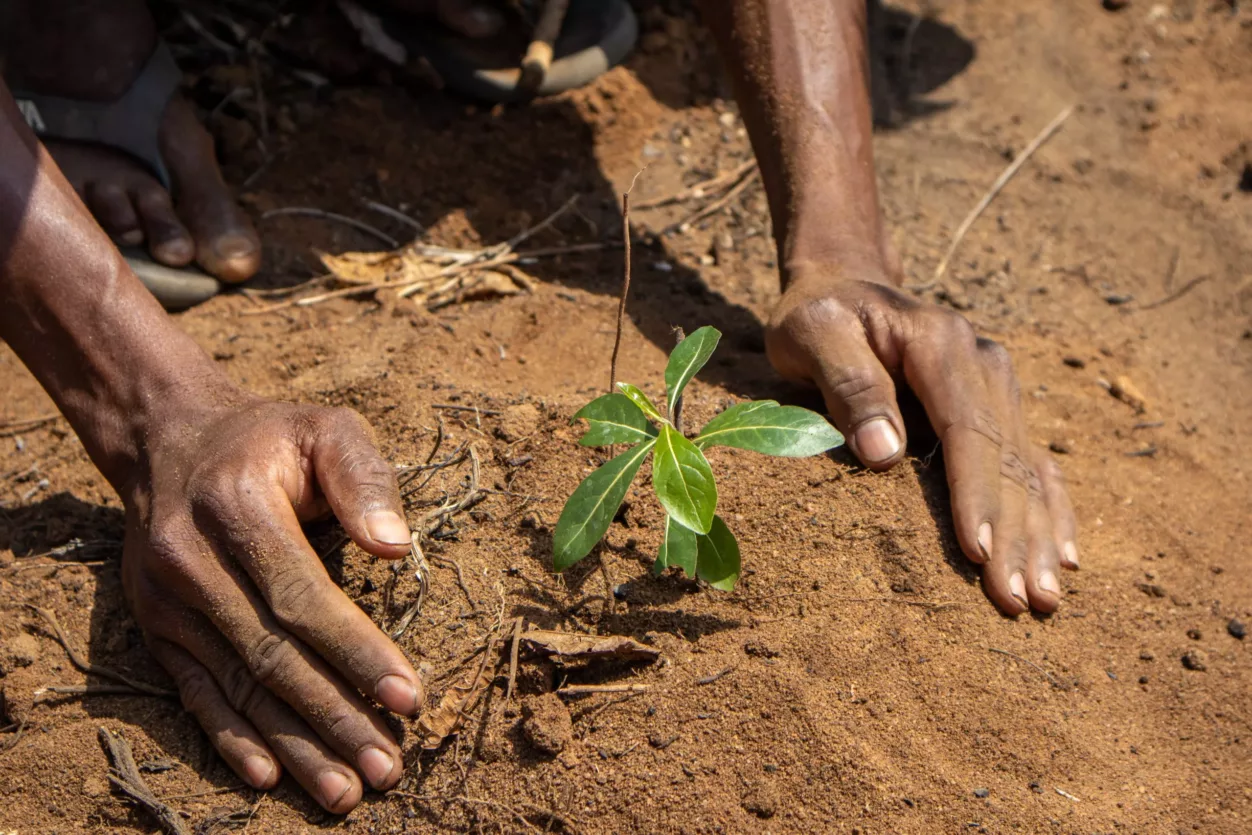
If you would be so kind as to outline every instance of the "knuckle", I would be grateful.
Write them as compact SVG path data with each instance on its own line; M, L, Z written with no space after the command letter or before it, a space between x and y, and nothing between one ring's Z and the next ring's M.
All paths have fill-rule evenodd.
M190 667L177 675L176 682L183 707L189 712L197 716L201 716L210 710L216 699L216 686L204 668Z
M247 669L255 683L268 687L292 662L295 649L289 640L281 635L269 633L260 638L247 652L245 658Z
M1003 435L998 422L990 410L985 407L978 407L973 409L953 422L948 431L950 432L959 431L969 432L981 436L998 448L1003 446Z
M1038 478L1016 449L1007 449L1002 452L1000 473L1002 478L1029 493L1037 493L1039 487Z
M235 710L245 715L255 715L255 710L259 698L263 693L263 689L259 686L257 681L245 666L241 664L233 664L230 669L225 672L221 685L227 699Z
M945 344L957 347L971 349L975 347L976 332L967 319L949 308L932 305L920 311L922 328L924 332L939 338Z
M296 632L300 632L312 613L324 611L325 596L323 580L300 570L287 570L278 576L270 588L269 601L272 611L281 625Z
M849 404L864 404L868 401L880 400L884 398L887 393L881 379L873 371L863 368L848 368L843 370L841 375L834 383L831 388L831 393L840 400Z

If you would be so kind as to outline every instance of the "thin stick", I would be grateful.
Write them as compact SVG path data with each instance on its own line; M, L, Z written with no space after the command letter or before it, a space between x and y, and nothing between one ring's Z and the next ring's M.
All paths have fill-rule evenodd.
M960 225L947 251L935 271L932 282L937 282L945 273L952 257L968 231L988 206L1033 154L1056 133L1072 112L1075 106L1071 105L1061 111L1030 143L1001 174Z
M1210 279L1211 275L1202 275L1187 282L1176 291L1165 297L1151 303L1140 306L1136 312L1149 310L1163 306L1177 300L1200 284Z
M431 408L444 410L455 411L473 412L478 415L493 416L497 416L501 414L499 411L486 409L482 409L476 406L468 406L453 404L432 404Z
M136 765L128 742L119 735L112 733L102 726L97 734L108 755L112 765L108 775L110 783L156 819L162 830L170 835L191 835L180 814L170 806L158 799L145 782Z
M510 666L505 698L506 705L511 701L515 687L521 637L524 627L525 616L519 616L516 620L510 651Z
M366 223L347 216L310 207L284 207L267 211L262 214L261 219L266 220L276 216L296 216L311 217L338 222L352 227L358 230L374 236L394 249L399 247L398 241L380 230Z
M609 393L614 392L617 380L617 366L622 336L625 313L631 278L631 241L629 196L639 175L643 172L641 168L633 177L629 188L622 195L623 231L624 263L624 275L617 314L615 339L611 359Z
M58 413L54 413L32 418L7 421L0 423L0 431L12 430L31 429L36 428L50 422L60 419L62 416Z
M52 685L39 688L32 694L36 700L46 693L58 696L91 696L106 695L129 696L152 696L156 694L146 693L126 685L116 684L89 684L85 685Z
M1050 672L1026 658L1006 650L993 647L987 647L988 651L1006 656L1019 661L1029 666L1046 677L1050 684L1057 689L1065 690L1069 689L1062 683Z
M637 203L633 207L635 211L652 209L678 202L706 197L710 191L736 182L757 165L756 159L751 159L729 172L717 175L680 191L667 196Z
M41 616L52 628L56 638L65 650L74 666L82 672L109 678L149 695L169 697L177 696L175 692L132 679L111 669L90 663L78 653L71 643L54 614L49 610L38 607L28 603L27 606Z
M559 696L576 696L609 693L643 693L651 690L651 685L643 684L621 684L619 685L572 685L561 688L554 692Z
M424 227L417 221L406 214L389 206L375 201L367 200L363 200L362 205L369 209L398 221L413 228L418 235L424 233Z
M759 178L759 169L752 169L733 187L720 198L691 214L685 218L670 225L661 231L661 236L667 236L676 231L684 231L693 224L722 210L736 197Z

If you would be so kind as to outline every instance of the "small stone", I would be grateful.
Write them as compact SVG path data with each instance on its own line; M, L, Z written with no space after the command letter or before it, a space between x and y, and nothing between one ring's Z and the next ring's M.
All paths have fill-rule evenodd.
M989 797L990 792L988 788L976 788L973 793L975 797L980 798L985 798Z
M1034 792L1038 794L1044 794L1044 789L1038 781L1033 781L1029 783L1029 788Z
M1241 621L1237 619L1231 619L1227 625L1227 632L1233 637L1239 640L1245 639L1247 632L1246 625Z
M718 117L718 121L721 126L729 128L735 125L736 117L734 113L730 111L723 113Z
M551 756L559 755L573 739L572 720L568 710L556 693L545 693L524 700L522 704L523 724L523 734L528 743L538 751Z
M1105 10L1115 12L1123 10L1130 5L1131 0L1102 0L1102 5Z
M1198 641L1202 639L1202 632L1198 629L1194 628L1187 630L1186 634L1190 639Z
M1145 675L1138 678L1138 684L1145 685L1149 683L1149 677Z
M30 666L39 658L40 652L39 642L34 636L27 633L22 633L8 640L0 651L0 671L7 671L18 668Z
M1155 660L1155 655L1151 650L1145 649L1140 652L1139 655L1140 660L1146 661L1150 662Z
M1063 358L1063 362L1066 366L1077 369L1081 369L1085 368L1086 364L1085 360L1076 356L1068 356Z
M496 430L496 434L505 442L513 443L535 434L538 429L541 419L540 411L532 404L527 403L506 407L500 419L500 423ZM468 412L462 415L473 415Z
M1065 441L1053 441L1049 443L1049 450L1056 454L1068 454L1071 452L1071 448Z
M745 643L744 648L745 653L750 656L765 658L778 658L782 653L777 649L759 640L751 640Z
M778 803L777 795L772 786L764 783L759 783L749 788L742 799L741 804L744 809L760 819L770 819L777 813Z
M1195 649L1190 649L1181 656L1181 663L1186 669L1199 672L1205 671L1207 667L1205 663L1205 657L1202 651Z

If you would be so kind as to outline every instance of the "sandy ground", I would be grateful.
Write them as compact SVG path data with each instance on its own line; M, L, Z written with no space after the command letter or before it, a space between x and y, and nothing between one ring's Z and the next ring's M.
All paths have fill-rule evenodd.
M257 314L275 301L228 294L177 318L236 381L271 397L356 407L375 424L384 454L400 466L425 461L444 415L442 456L469 443L481 461L480 487L493 490L428 544L435 565L429 601L400 645L426 668L436 698L503 616L563 631L629 635L662 651L657 664L558 672L570 682L651 684L629 701L600 696L568 704L573 733L557 757L541 751L498 686L473 715L459 742L412 759L402 796L371 796L346 819L325 815L288 780L265 799L240 786L175 700L146 697L53 698L38 688L86 682L27 603L52 609L91 661L164 684L120 598L120 505L62 422L0 433L0 705L0 832L154 831L153 822L110 792L97 728L124 732L154 789L204 831L301 831L856 832L1248 832L1251 828L1252 648L1232 622L1252 623L1249 517L1252 484L1252 12L1221 2L1132 3L1113 13L1094 0L947 3L914 37L911 104L875 140L885 210L912 284L926 286L958 223L1013 156L1066 105L1078 105L1060 133L1034 156L968 235L943 282L917 294L956 307L1013 351L1034 441L1057 451L1079 512L1083 570L1065 577L1065 601L1052 618L997 616L952 539L940 457L918 432L910 461L887 474L866 473L846 455L792 461L717 450L722 508L743 544L745 575L733 594L707 591L678 575L649 576L662 518L640 481L603 554L556 579L551 573L551 529L564 498L596 462L567 420L606 381L621 252L610 249L529 264L534 292L427 311L405 301L367 297ZM213 123L228 175L251 210L307 205L364 218L402 240L412 231L362 208L363 199L404 207L438 244L479 247L505 239L579 194L578 209L535 238L538 247L617 238L617 195L645 163L637 200L664 195L748 160L750 151L699 23L681 8L639 3L645 30L640 52L588 89L529 107L488 110L445 96L361 80L321 94L268 70L272 163L256 148L256 111L226 107ZM759 327L778 291L763 194L752 185L724 210L680 235L648 237L699 204L637 213L641 237L621 375L657 393L673 327L719 326L724 345L687 397L694 421L736 399L772 397L813 405L812 395L779 384L764 357ZM314 252L377 249L377 241L343 225L285 216L260 222L268 247L261 288L285 287L322 272ZM309 528L332 573L379 623L392 624L417 592L407 574L386 599L389 573L323 524ZM8 349L0 351L4 421L49 414L51 403ZM413 498L412 521L467 486L468 461L443 469ZM190 90L209 107L239 68L191 66ZM539 709L553 670L525 661L519 681L521 705ZM894 9L886 44L897 70L909 4ZM1147 400L1140 412L1105 390L1124 376ZM412 750L414 727L396 727Z

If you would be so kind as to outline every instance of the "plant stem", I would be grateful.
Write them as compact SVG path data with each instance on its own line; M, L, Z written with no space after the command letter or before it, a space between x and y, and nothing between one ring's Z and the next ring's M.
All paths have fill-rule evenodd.
M609 393L614 392L617 381L617 365L622 336L625 313L631 278L631 241L629 196L638 177L645 169L641 169L633 177L629 188L622 195L624 263L624 277L620 296L616 322L616 333L611 360Z
M682 419L683 395L680 394L675 400L671 415L670 416L675 430L681 435L683 434ZM676 345L681 343L685 338L685 333L681 326L675 326L674 329L676 340Z

